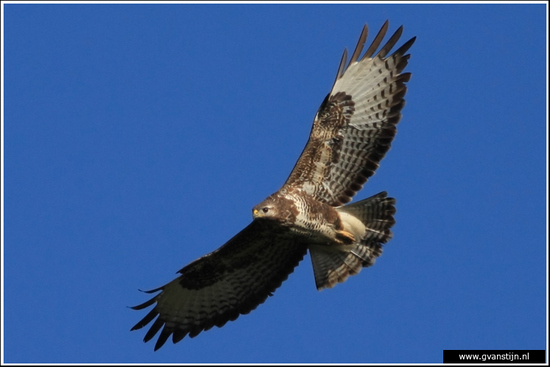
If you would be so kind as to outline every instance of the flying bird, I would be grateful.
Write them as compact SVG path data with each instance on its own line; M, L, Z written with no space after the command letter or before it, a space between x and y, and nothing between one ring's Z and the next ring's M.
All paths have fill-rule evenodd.
M248 314L267 299L293 271L309 250L317 289L330 288L356 274L364 267L371 266L382 253L382 246L393 237L390 228L394 225L395 199L382 192L366 199L346 205L375 171L388 150L396 133L396 126L400 119L410 73L402 73L410 56L407 52L417 37L412 38L388 56L402 34L403 27L399 28L376 53L388 29L387 20L364 54L361 56L369 28L365 25L349 62L346 49L341 59L334 84L315 115L308 142L285 183L279 190L254 207L252 211L253 221L220 248L192 262L179 271L179 277L163 286L146 292L157 293L151 300L131 308L138 310L154 305L153 309L130 330L140 329L154 321L143 339L146 343L160 331L154 350L163 346L169 337L176 343L186 336L193 337L215 326L220 327L244 314Z

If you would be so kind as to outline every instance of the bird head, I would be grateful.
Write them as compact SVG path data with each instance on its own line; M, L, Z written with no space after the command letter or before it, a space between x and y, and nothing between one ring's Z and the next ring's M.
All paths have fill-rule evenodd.
M276 199L272 196L270 196L262 202L254 207L252 211L253 217L254 219L263 218L269 218L274 219L278 216L278 212L276 203Z

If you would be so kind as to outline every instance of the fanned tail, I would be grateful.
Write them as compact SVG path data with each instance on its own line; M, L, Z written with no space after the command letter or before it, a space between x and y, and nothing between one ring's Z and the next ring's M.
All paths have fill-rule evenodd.
M395 211L395 198L388 198L385 191L371 197L336 209L341 213L350 215L358 219L365 226L361 229L362 235L358 241L350 245L328 246L316 245L310 246L310 251L317 289L332 288L338 283L344 282L349 276L358 274L363 267L371 266L382 253L382 245L392 238L391 228L395 223L393 216Z

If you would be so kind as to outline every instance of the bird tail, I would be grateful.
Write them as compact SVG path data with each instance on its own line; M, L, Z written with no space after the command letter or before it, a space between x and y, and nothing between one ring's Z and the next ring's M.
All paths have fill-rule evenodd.
M358 274L362 268L373 265L376 259L382 252L382 245L392 238L391 228L395 223L393 216L395 212L395 199L387 197L386 191L355 203L336 208L341 215L350 215L360 221L359 230L355 225L355 230L360 232L359 238L354 243L347 245L330 246L316 245L310 246L310 251L317 289L332 288L338 283L344 282L349 276Z

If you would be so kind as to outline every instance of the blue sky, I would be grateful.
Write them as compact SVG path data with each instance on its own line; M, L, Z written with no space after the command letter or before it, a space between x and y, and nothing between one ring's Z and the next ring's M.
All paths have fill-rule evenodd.
M443 349L546 349L547 206L546 135L546 5L387 5L145 5L42 5L4 4L4 294L4 362L418 362L441 362ZM331 290L316 291L309 255L266 303L234 322L153 352L153 343L143 344L144 330L130 332L130 328L146 314L126 308L144 302L149 296L138 291L164 285L182 266L219 247L251 221L251 208L282 186L306 142L316 110L331 86L344 48L354 49L363 24L369 23L371 39L386 19L390 19L390 32L404 24L403 42L417 35L407 70L412 73L403 114L392 148L356 200L385 190L398 201L394 236L375 265Z

